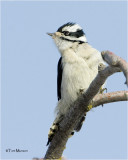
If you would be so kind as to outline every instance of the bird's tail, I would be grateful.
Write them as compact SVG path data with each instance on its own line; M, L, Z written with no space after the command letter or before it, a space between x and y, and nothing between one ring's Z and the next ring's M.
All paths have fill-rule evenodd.
M52 140L59 128L59 124L62 120L63 119L63 115L60 115L56 117L49 131L48 136L48 141L46 145L47 147Z

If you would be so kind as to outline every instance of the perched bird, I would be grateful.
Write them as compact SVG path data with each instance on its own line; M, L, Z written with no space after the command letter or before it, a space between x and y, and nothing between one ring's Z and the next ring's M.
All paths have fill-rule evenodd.
M57 88L58 99L58 103L56 109L55 108L56 113L56 117L51 128L50 129L48 136L48 141L47 145L51 142L54 135L58 128L60 122L64 117L70 108L71 104L78 98L78 96L87 90L89 86L92 81L96 76L98 72L98 65L101 63L105 64L104 63L100 52L94 48L89 44L88 43L85 34L83 30L78 24L69 22L63 25L54 33L48 33L53 39L61 55L58 64ZM74 129L74 130L79 131L85 118L86 112L85 114L83 113L79 122L75 128Z

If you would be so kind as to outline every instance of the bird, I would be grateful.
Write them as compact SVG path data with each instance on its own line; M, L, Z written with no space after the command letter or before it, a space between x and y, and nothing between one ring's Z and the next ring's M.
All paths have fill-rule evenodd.
M51 142L55 134L59 128L59 124L63 119L65 115L69 110L71 106L79 96L85 92L98 73L98 68L99 64L104 64L104 61L101 55L101 52L91 46L88 42L85 34L83 30L79 24L71 22L69 22L59 27L57 31L53 33L46 33L50 36L51 36L57 47L60 54L60 58L58 62L57 69L57 93L58 101L57 105L55 109L56 116L54 121L50 129L48 136L48 140L47 145ZM84 120L85 120L86 113L83 113L83 115L81 115L81 118L78 123L74 129L74 130L78 132L81 128ZM74 135L74 131L70 134Z

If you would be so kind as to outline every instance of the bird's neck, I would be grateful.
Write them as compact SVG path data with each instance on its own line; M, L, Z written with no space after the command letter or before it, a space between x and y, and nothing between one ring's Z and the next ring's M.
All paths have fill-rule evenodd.
M61 50L61 54L63 61L65 61L67 63L73 63L77 61L78 59L78 55L77 55L72 47L68 48L64 50Z

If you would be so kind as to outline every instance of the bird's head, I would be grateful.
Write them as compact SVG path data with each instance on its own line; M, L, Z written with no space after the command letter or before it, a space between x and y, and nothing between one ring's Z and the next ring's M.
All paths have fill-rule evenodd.
M49 35L53 38L56 44L60 51L63 50L64 50L68 48L73 46L75 42L76 43L80 44L85 43L87 42L85 35L85 33L84 33L82 28L77 24L75 23L69 23L71 22L67 23L58 28L57 32L53 33L46 33Z

